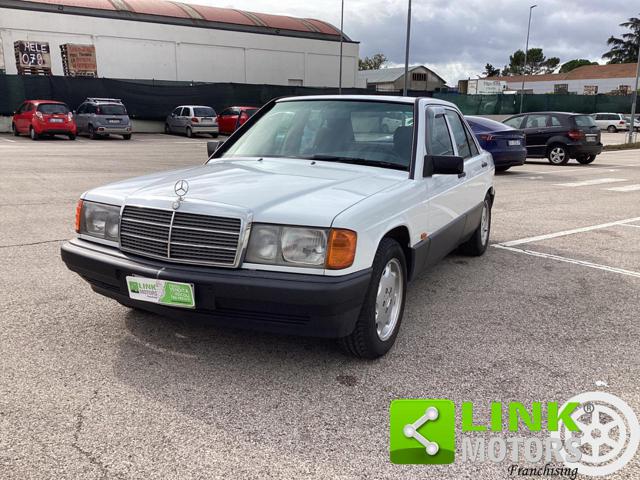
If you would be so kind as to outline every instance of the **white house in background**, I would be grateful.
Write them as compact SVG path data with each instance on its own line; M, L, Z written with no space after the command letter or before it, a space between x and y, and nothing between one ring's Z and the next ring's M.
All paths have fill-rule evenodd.
M47 42L51 53L52 75L64 75L60 46L66 44L94 45L98 76L125 79L145 79L334 87L338 86L340 30L322 20L284 16L158 0L0 0L0 69L3 64L7 74L17 74L13 42ZM345 36L343 63L343 87L355 87L358 69L359 44Z
M375 88L376 91L396 91L404 89L404 67L395 67L393 68L383 68L376 70L362 70L358 72L358 77L357 86L363 88ZM409 90L424 91L433 91L446 85L446 81L437 74L425 66L421 65L410 66L408 70L409 78Z
M626 64L591 65L577 68L567 73L555 74L529 75L525 77L524 93L545 94L554 94L569 93L582 95L599 94L621 94L632 93L637 69L637 63L628 63ZM506 82L508 90L519 92L522 88L522 76L502 76L489 78L494 81ZM461 88L464 83L460 83Z

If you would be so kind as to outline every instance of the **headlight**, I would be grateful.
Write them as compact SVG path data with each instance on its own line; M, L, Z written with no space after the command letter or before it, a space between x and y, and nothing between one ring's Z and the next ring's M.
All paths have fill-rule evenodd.
M356 236L355 232L347 230L311 228L261 224L253 224L245 262L252 263L320 268L347 268L352 264L355 256ZM336 247L343 253L340 259L339 265L330 265L331 261L327 261L327 250L332 251L332 243L336 243ZM337 256L330 253L329 260ZM347 245L344 238L348 238ZM345 255L345 249L349 251Z
M119 242L119 236L120 207L111 205L85 201L80 201L76 210L76 226L78 233L83 234L113 242Z

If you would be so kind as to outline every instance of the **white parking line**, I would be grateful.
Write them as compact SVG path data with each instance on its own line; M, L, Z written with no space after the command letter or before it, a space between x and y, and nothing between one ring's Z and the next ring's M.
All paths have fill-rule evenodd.
M634 184L633 185L629 185L618 187L608 188L605 190L620 192L627 192L640 190L640 184Z
M498 244L494 244L494 246L511 247L524 244L570 235L614 226L632 223L640 221L640 217L626 219L597 225L584 227L553 233L519 239Z
M627 181L626 179L610 178L598 178L600 179L595 179L576 182L563 183L559 184L555 184L556 186L571 187L578 187L596 185L608 183L613 183Z
M628 227L639 228L640 228L640 225L630 224L620 224L620 226Z
M602 270L613 273L631 276L638 278L640 278L640 272L633 271L580 260L573 259L556 255L534 251L510 247L502 244L495 244L493 247L537 257L550 259L563 262L587 267Z
M3 140L7 142L14 143L16 143L16 140L9 139L3 138L0 137Z

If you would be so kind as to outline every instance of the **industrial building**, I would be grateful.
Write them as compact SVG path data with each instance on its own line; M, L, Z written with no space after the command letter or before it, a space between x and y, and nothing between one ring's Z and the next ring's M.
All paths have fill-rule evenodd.
M632 93L637 69L637 63L590 65L579 67L566 73L531 75L525 76L524 92L531 94L570 94L589 95L602 94L625 95ZM474 85L485 80L492 84L504 85L501 89L505 92L521 92L523 79L521 75L514 76L502 76L476 80L459 80L459 93L479 93L500 93L496 90L486 91L475 88Z
M363 88L372 88L377 91L392 92L396 92L404 89L404 67L395 67L391 68L383 68L376 70L363 70L358 73L358 81L357 86ZM409 78L408 89L415 91L428 91L432 92L440 89L446 85L446 81L437 74L425 66L421 65L409 67L408 72Z
M84 75L120 79L149 79L179 81L216 82L324 87L336 87L339 82L339 56L340 30L322 20L298 18L157 0L0 0L0 69L7 74ZM359 44L344 35L343 58L343 86L347 88L357 86Z

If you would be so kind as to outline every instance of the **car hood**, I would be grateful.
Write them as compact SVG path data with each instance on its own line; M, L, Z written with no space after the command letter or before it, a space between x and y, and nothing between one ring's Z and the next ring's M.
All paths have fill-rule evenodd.
M216 215L233 214L239 210L253 216L253 221L329 227L336 215L362 200L407 178L407 172L373 167L318 161L279 158L243 159L215 160L198 167L154 174L127 180L97 188L86 193L83 198L87 200L118 205L124 204L156 208L171 209L178 197L175 191L176 182L184 180L188 181L188 190L179 207L180 211Z

